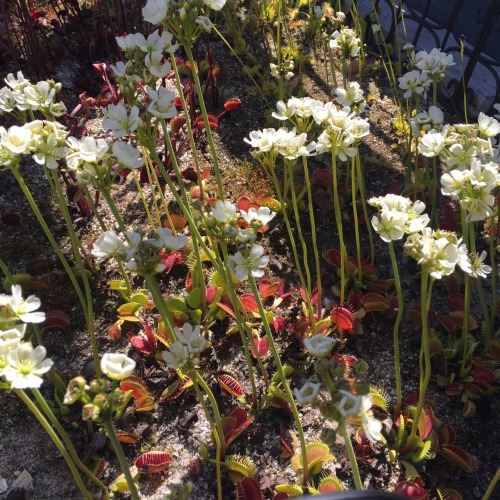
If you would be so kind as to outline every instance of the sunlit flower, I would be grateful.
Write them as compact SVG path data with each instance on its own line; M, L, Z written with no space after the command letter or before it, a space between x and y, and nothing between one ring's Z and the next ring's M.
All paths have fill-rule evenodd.
M481 112L480 111L478 118L479 132L485 137L494 137L500 133L500 123L496 119L492 118Z
M102 358L100 364L102 372L113 380L120 380L131 375L134 371L136 366L136 362L122 353L105 353Z
M109 230L102 233L97 240L93 243L93 247L91 251L92 256L99 258L108 258L114 255L118 252L123 250L124 246L122 242L114 231Z
M372 221L372 225L375 230L380 236L383 241L388 242L402 239L405 233L405 228L408 218L407 214L405 213L393 210L383 210L377 215L373 216Z
M369 394L361 396L361 405L360 410L358 415L361 420L362 427L366 436L371 442L375 442L380 441L382 437L381 433L382 427L382 423L377 419L373 417L373 413L371 410L373 403L372 396Z
M353 104L357 104L363 101L364 97L363 95L363 91L360 87L360 84L357 82L349 82L346 89L339 87L334 90L337 96L336 101L339 104L343 106L350 106Z
M181 234L177 234L177 236L174 236L172 230L169 228L158 228L157 231L159 237L162 241L164 245L167 250L173 250L177 251L185 247L188 241L188 236Z
M306 405L314 403L320 391L321 385L320 383L310 382L306 382L300 389L296 388L294 389L294 393L297 400L300 404Z
M30 129L26 127L20 127L15 125L5 130L0 136L0 144L15 154L28 154L30 151L31 142L32 138Z
M475 254L471 254L469 258L470 266L464 265L466 266L461 265L462 270L463 270L469 274L474 278L479 278L477 277L485 278L492 272L492 268L484 263L487 256L487 251L482 251L481 255Z
M168 368L175 370L182 368L187 362L189 358L189 354L187 346L180 341L176 341L167 351L162 352L162 356L167 364Z
M419 143L418 147L418 151L423 155L428 157L432 157L437 156L441 153L445 146L445 141L443 135L435 130L431 130L424 135Z
M211 209L211 216L215 218L217 222L224 224L229 223L236 220L236 206L228 200L224 201L218 199L215 205Z
M142 13L144 20L154 25L158 25L162 23L165 19L167 15L169 3L169 0L148 0L145 6L142 10Z
M224 6L226 4L227 0L203 0L204 4L212 9L217 11L221 10Z
M0 324L2 321L3 317L10 317L7 321L11 322L12 320L17 318L26 323L40 323L45 321L45 312L33 312L40 307L41 303L40 299L33 295L30 295L27 299L23 299L22 294L22 289L20 285L13 285L11 288L12 296L4 295L5 294L0 295Z
M107 108L105 117L103 119L102 124L103 128L109 129L113 130L116 138L122 137L131 132L135 131L142 123L142 121L139 116L139 108L135 106L129 107L122 103L115 104L117 105L111 104Z
M1 376L3 368L7 365L7 361L6 357L9 351L15 349L19 346L24 335L26 330L26 324L18 324L6 329L0 331L0 376Z
M166 77L171 71L171 66L169 62L164 59L163 52L158 50L159 51L150 52L146 54L144 61L145 66L151 75L157 79ZM145 79L149 81L149 78L145 78Z
M443 78L444 74L450 66L455 64L453 61L453 55L450 53L441 52L438 48L433 48L430 53L423 51L418 52L415 57L415 63L418 68L427 72L431 78L439 79Z
M186 345L189 353L192 354L198 354L202 352L206 344L206 340L201 334L201 329L200 325L192 325L186 322L182 328L182 332L177 328L174 329L176 337L182 344Z
M356 35L355 31L347 27L343 27L340 31L338 30L332 34L332 38L329 43L331 48L335 49L336 48L340 49L343 53L345 57L356 57L360 49L360 39Z
M113 142L112 150L113 154L117 160L120 165L126 168L131 169L135 169L141 167L144 163L144 159L138 149L130 144L119 141Z
M2 371L2 375L9 381L13 389L39 388L43 381L41 376L50 370L53 364L52 360L46 358L46 349L42 346L37 346L35 349L29 341L21 344L15 349L9 351L6 356L7 364Z
M164 87L160 87L157 92L151 88L146 89L151 102L148 107L148 111L152 114L158 117L168 119L177 115L177 110L173 103L176 94L172 92Z
M257 224L259 228L267 225L276 215L276 213L270 210L270 208L264 206L260 206L257 211L254 207L250 208L248 212L241 210L241 217L250 225Z
M263 246L255 244L248 250L244 252L237 252L234 256L230 256L229 267L236 278L240 281L244 279L250 274L255 277L261 277L265 274L263 268L265 268L269 261L269 256L263 256L264 250Z
M340 414L345 418L353 416L357 416L361 407L361 398L353 394L349 391L343 390L338 391L342 396L339 402L337 407Z
M336 342L336 340L330 337L327 337L321 334L317 334L309 338L304 338L304 345L308 350L310 355L316 357L322 358L323 357L327 357Z

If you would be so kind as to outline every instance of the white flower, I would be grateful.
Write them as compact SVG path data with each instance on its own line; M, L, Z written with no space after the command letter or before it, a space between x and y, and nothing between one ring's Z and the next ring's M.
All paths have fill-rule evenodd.
M354 104L360 103L363 99L363 91L360 87L360 84L357 82L349 82L347 88L339 87L335 90L337 97L336 99L337 103L343 106L350 106Z
M163 358L167 364L168 368L175 370L182 368L185 365L189 358L189 354L188 349L182 342L176 341L168 350L163 352L162 355Z
M30 151L32 137L30 129L26 127L12 126L0 135L0 144L13 153L18 154L28 154Z
M236 220L236 206L229 201L216 200L218 201L215 204L211 209L211 214L216 220L218 222L222 224L230 223Z
M449 167L453 167L460 170L465 169L470 165L473 159L477 157L478 151L476 147L472 145L465 149L463 145L458 143L456 143L451 145L448 149L450 155L446 158L446 162Z
M4 80L5 82L12 90L17 91L22 90L25 86L30 84L29 80L25 78L22 72L18 70L17 74L17 78L11 73L10 72Z
M403 96L405 98L410 98L414 94L420 95L428 91L429 88L432 81L429 77L426 71L413 70L398 78L399 83L399 87L404 91Z
M173 104L173 101L176 95L174 92L172 92L164 87L160 87L157 92L151 88L146 89L149 97L150 97L151 101L148 107L148 111L155 116L167 119L171 118L177 115L177 110Z
M71 170L76 170L81 163L95 163L103 159L109 149L108 143L103 139L97 139L97 140L90 136L87 136L79 140L73 137L68 137L67 142L70 151L66 158L67 167Z
M142 120L139 117L139 108L135 106L130 108L130 115L128 107L122 103L108 105L107 111L102 123L103 128L115 130L114 134L117 139L124 136L128 133L134 131L142 124Z
M206 33L210 33L211 32L214 25L210 20L208 17L199 15L195 20L196 23L200 25L200 26Z
M128 34L123 36L115 37L115 39L118 45L122 51L129 51L131 52L135 50L138 46L136 38L136 34Z
M308 350L310 355L318 358L327 357L336 342L336 340L330 337L327 337L321 334L317 334L309 338L304 339L304 345Z
M338 391L342 396L342 397L338 404L337 408L340 414L345 418L352 416L357 416L361 407L362 402L361 397L357 396L353 394L349 391L343 390Z
M38 164L45 165L50 169L54 169L58 168L58 161L65 157L68 148L60 146L59 140L53 135L43 135L38 138L33 156L33 158Z
M164 60L163 51L154 51L146 54L144 62L147 69L151 75L157 79L166 77L171 71L171 66L169 62Z
M405 213L394 210L382 210L379 214L373 217L371 222L374 229L380 236L382 240L386 242L395 241L401 239L405 233L405 229L408 218L407 214Z
M261 277L265 274L263 268L267 266L269 260L269 256L263 256L264 248L260 245L253 245L248 253L244 256L242 252L237 252L234 256L230 256L229 267L236 278L240 281L246 278L250 272L250 274L255 277Z
M276 213L270 210L270 208L264 206L260 206L258 212L254 207L250 208L248 212L241 210L241 215L244 220L250 225L257 223L261 227L265 226L275 217Z
M40 376L49 371L53 364L52 360L46 358L46 349L42 346L33 347L31 342L21 344L15 349L8 351L6 358L7 364L1 374L10 382L13 389L39 388L44 380Z
M337 48L341 50L345 56L356 57L360 49L360 39L356 35L355 31L349 28L343 27L340 31L336 31L332 34L332 38L329 43L331 48Z
M29 296L25 301L22 297L22 287L19 285L13 285L11 288L12 296L0 295L0 309L3 305L6 309L5 313L13 315L25 323L42 323L45 319L45 312L33 312L40 307L41 303L40 299L33 295ZM2 321L2 315L0 315L0 325ZM12 321L12 315L8 321Z
M183 324L182 332L177 328L174 329L177 338L182 344L186 345L189 353L194 354L198 354L203 351L206 344L206 339L202 336L200 332L201 328L199 324L194 326L187 322Z
M18 324L4 330L0 330L0 376L1 376L3 369L7 364L6 357L9 351L17 348L20 344L23 337L25 333L26 328L26 324Z
M275 143L277 136L277 132L274 128L270 128L261 130L251 131L248 138L244 138L244 141L251 145L252 147L257 149L259 153L263 153L271 151L275 145Z
M472 259L470 259L470 270L466 270L461 266L463 270L467 272L474 278L483 277L481 278L486 278L489 273L490 275L492 268L484 263L487 255L486 251L482 251L481 255L475 254L472 255Z
M298 402L304 405L310 404L314 403L320 391L321 384L312 382L308 382L300 389L295 388L294 391L295 396Z
M157 30L152 33L145 39L143 35L139 33L136 34L136 38L137 46L144 52L152 52L156 51L169 52L174 52L178 48L178 44L172 44L173 37L172 33L165 30L162 33L160 37L159 30Z
M165 248L169 250L179 250L185 247L188 241L188 236L181 234L176 235L178 236L173 236L173 231L169 228L159 228L157 231L158 235L164 244Z
M226 3L227 0L203 0L203 3L207 6L214 10L218 11L222 9Z
M379 33L381 31L381 27L380 24L375 23L373 24L372 25L372 30L374 34Z
M16 103L15 96L11 89L7 87L2 87L4 88L0 88L0 111L5 113L9 113L16 109Z
M162 23L165 19L167 15L168 10L169 0L148 0L145 6L142 10L142 14L145 21L149 22L154 25L158 25Z
M382 424L380 421L373 417L373 414L371 410L373 403L372 396L368 394L361 397L361 401L360 410L358 415L361 420L362 427L366 436L371 442L375 442L381 440L382 437L381 432L382 428Z
M435 130L431 130L424 135L419 143L418 147L418 151L423 155L427 157L431 157L438 156L443 150L445 145L445 141L443 135Z
M121 353L105 353L102 358L100 363L102 372L113 380L121 380L129 376L134 372L136 365L135 361Z
M108 230L101 234L99 238L93 243L93 247L91 253L94 257L101 258L108 258L123 250L124 250L124 245L117 235L114 231Z
M500 123L496 119L492 118L481 112L480 111L478 119L479 130L482 136L489 137L494 137L500 133Z
M141 154L136 148L129 144L119 141L113 142L112 150L113 154L116 158L119 164L124 167L131 169L135 169L141 167L144 163L144 159Z
M453 196L459 196L463 192L465 179L463 171L458 170L451 170L451 171L442 175L440 180L442 186L441 190L444 195Z
M415 63L418 68L427 72L432 78L441 79L446 71L450 66L455 64L453 61L453 55L450 53L441 52L438 48L433 48L430 53L423 51L418 52L415 57Z

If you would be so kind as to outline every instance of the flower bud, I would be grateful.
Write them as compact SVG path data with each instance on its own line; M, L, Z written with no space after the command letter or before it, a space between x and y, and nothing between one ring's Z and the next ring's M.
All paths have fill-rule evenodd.
M368 370L369 366L367 362L362 359L358 358L355 362L353 367L354 373L358 376L360 376L366 374Z
M108 404L108 399L109 399L107 394L103 393L98 393L95 397L93 401L93 404L101 409Z
M85 421L95 421L99 418L100 412L100 408L97 406L93 404L85 404L82 410L82 419Z
M96 394L104 392L107 390L107 386L108 384L106 380L102 378L98 378L100 379L95 379L91 381L90 386L90 390Z
M336 442L337 435L335 430L330 428L323 428L321 431L320 436L320 440L324 443L329 446L333 446Z
M63 402L67 405L72 404L79 400L85 392L86 384L86 380L80 376L73 379L69 382Z

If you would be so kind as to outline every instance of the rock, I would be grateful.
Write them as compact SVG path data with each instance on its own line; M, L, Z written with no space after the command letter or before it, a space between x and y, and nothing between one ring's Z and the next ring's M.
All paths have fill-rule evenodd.
M11 486L10 490L7 496L7 500L22 500L30 498L33 491L33 480L30 474L24 469Z
M8 488L7 482L6 482L5 478L4 478L0 476L0 494L5 492Z

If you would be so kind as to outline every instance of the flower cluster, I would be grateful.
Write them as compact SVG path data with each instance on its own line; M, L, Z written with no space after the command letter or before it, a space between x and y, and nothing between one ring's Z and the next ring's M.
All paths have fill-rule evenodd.
M65 127L56 122L50 121L35 120L20 126L14 125L7 129L0 127L0 167L9 168L16 168L19 164L21 155L25 155L32 154L34 159L38 164L45 165L50 169L57 168L59 160L63 159L67 153L66 142L66 138L68 134Z
M402 76L398 78L399 84L400 89L404 91L402 96L405 98L409 98L414 95L423 95L425 96L430 87L432 81L426 71L415 70L411 70Z
M410 234L421 231L430 221L428 215L423 213L425 209L425 204L420 201L413 202L408 198L392 194L388 194L383 197L375 197L368 200L369 204L378 208L379 212L372 219L372 225L383 241L388 242L398 240L403 238L404 234Z
M201 334L201 328L199 324L194 326L189 323L184 323L182 331L177 328L173 329L177 339L168 350L163 352L162 356L167 364L168 368L176 370L184 367L189 360L193 366L199 363L199 355L203 350L206 344L206 340Z
M57 95L61 89L62 85L52 80L40 81L35 84L30 83L24 76L20 70L16 77L12 74L8 74L4 81L7 85L0 89L0 115L7 113L13 113L22 118L26 117L26 111L39 111L47 118L51 120L65 114L67 110L63 102L56 100Z
M42 323L45 319L45 312L35 312L41 305L40 300L33 295L23 300L21 286L15 284L11 289L12 295L0 294L0 376L6 380L9 388L15 389L39 388L43 382L42 375L49 371L53 364L52 360L46 358L46 349L42 346L33 347L31 342L22 342L28 323Z
M166 77L171 72L171 66L169 62L164 59L164 51L173 54L179 45L173 43L173 35L167 31L163 31L160 36L158 29L145 38L142 33L128 34L120 37L116 37L117 44L123 52L128 61L125 63L120 61L111 66L116 79L122 93L126 95L129 90L135 91L138 85L142 82L149 86L156 88L156 83L158 79Z
M95 241L91 252L94 257L106 259L113 256L124 262L127 269L132 272L136 272L144 275L154 273L160 273L164 271L166 266L162 261L163 259L162 250L175 251L182 249L187 244L188 238L182 234L175 236L169 228L161 228L147 234L145 239L141 231L137 232L125 231L122 238L113 231L106 231Z
M426 226L421 232L410 235L407 240L404 246L405 252L418 262L418 263L428 271L432 278L439 279L453 273L457 264L462 268L466 268L470 266L469 259L465 245L461 245L461 241L455 233L446 231L434 231L430 228Z
M342 53L343 57L355 57L358 55L360 48L360 39L354 30L347 27L343 27L339 30L337 30L332 34L332 38L329 43L332 49L339 49Z
M290 121L295 127L290 131L285 128L281 128L277 130L272 128L254 131L244 140L254 148L253 157L266 166L273 168L278 156L282 156L287 159L292 160L302 156L308 156L331 152L343 161L357 154L357 147L360 139L369 133L369 124L367 120L357 116L348 106L340 107L331 102L325 103L307 97L289 99L287 104L280 100L277 104L277 111L272 115L277 119L283 121ZM352 92L359 94L360 90L354 87L346 93ZM311 133L316 136L314 140L308 140Z

